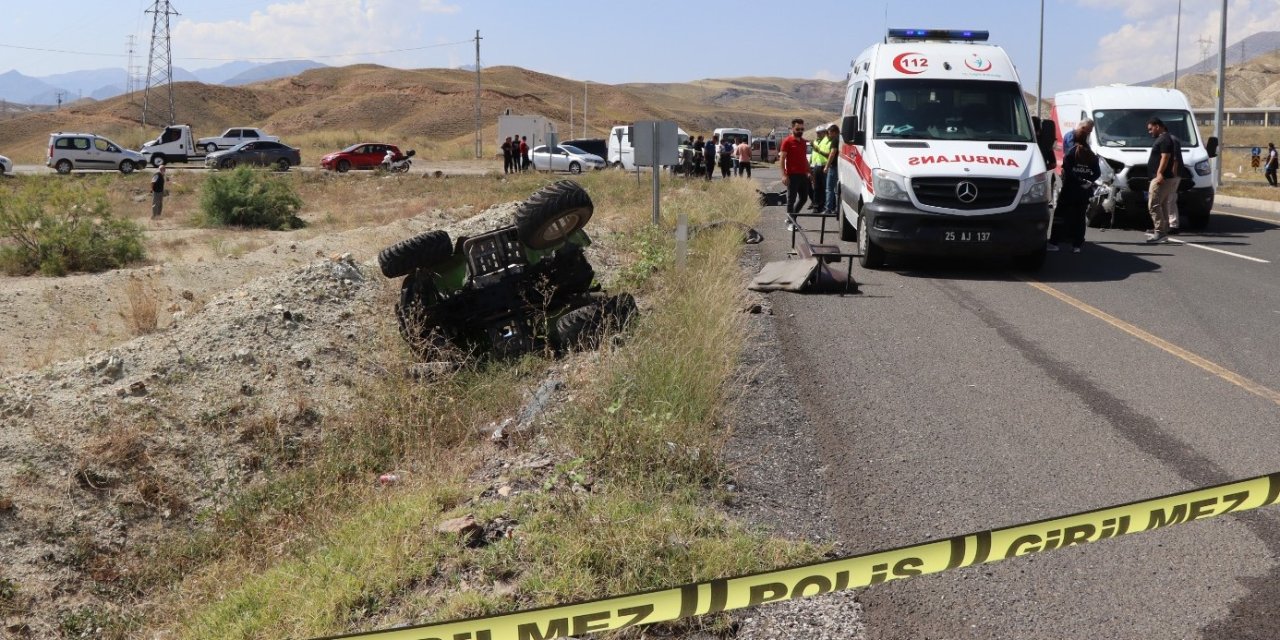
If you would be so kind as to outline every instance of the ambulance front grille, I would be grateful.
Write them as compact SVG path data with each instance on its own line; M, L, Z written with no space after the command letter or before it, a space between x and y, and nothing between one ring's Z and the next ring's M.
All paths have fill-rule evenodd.
M912 188L918 201L923 205L941 208L964 210L979 210L1005 208L1011 206L1017 197L1020 185L1019 180L991 178L974 178L941 177L937 178L912 178ZM974 192L972 201L967 202L961 199L961 195L968 195ZM960 183L970 183L972 188L959 189Z

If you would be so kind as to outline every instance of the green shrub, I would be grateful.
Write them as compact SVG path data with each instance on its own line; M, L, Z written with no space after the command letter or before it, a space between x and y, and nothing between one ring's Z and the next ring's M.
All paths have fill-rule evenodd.
M36 272L58 276L71 272L98 272L121 267L144 258L143 229L131 220L112 217L105 190L99 187L86 187L78 181L58 180L28 180L10 193L0 193L0 269L11 275L29 275Z
M200 208L206 224L267 228L275 230L300 228L306 224L296 215L302 206L302 201L292 186L283 179L263 171L241 166L232 171L212 174L206 179L200 200Z

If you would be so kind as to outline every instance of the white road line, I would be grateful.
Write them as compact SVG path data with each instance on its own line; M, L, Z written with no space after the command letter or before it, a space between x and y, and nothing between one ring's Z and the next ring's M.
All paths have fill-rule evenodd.
M1244 255L1216 248L1198 244L1193 242L1188 242L1172 238L1168 238L1168 242L1197 248L1247 260L1264 264L1270 264L1269 260L1262 259Z
M1274 224L1280 224L1280 220L1258 217L1231 212L1216 210L1212 210L1212 213L1220 215L1225 215Z

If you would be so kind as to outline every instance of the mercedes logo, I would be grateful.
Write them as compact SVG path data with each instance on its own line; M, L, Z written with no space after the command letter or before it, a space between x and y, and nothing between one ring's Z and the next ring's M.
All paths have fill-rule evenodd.
M968 204L972 203L978 198L978 188L974 183L967 181L963 181L958 183L955 189L956 196L961 203Z

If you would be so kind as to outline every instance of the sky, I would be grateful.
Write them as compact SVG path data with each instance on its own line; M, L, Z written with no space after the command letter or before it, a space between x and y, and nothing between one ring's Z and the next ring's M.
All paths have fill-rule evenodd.
M334 66L367 62L402 68L456 67L475 63L475 31L481 32L480 66L513 65L577 80L614 84L633 82L684 82L698 79L754 76L843 80L851 59L867 46L883 39L886 27L988 29L991 43L1005 47L1017 66L1024 88L1034 94L1039 83L1040 17L1044 6L1043 91L1047 97L1060 90L1117 82L1139 82L1173 70L1176 46L1182 68L1201 60L1204 40L1218 41L1220 1L1208 0L799 0L787 3L739 0L617 2L608 0L171 0L173 64L193 71L237 60L309 59ZM128 36L136 36L134 65L145 72L152 28L151 0L58 0L39 2L5 0L0 13L0 74L11 69L33 76L127 65ZM1260 31L1280 30L1280 0L1230 0L1228 44Z

